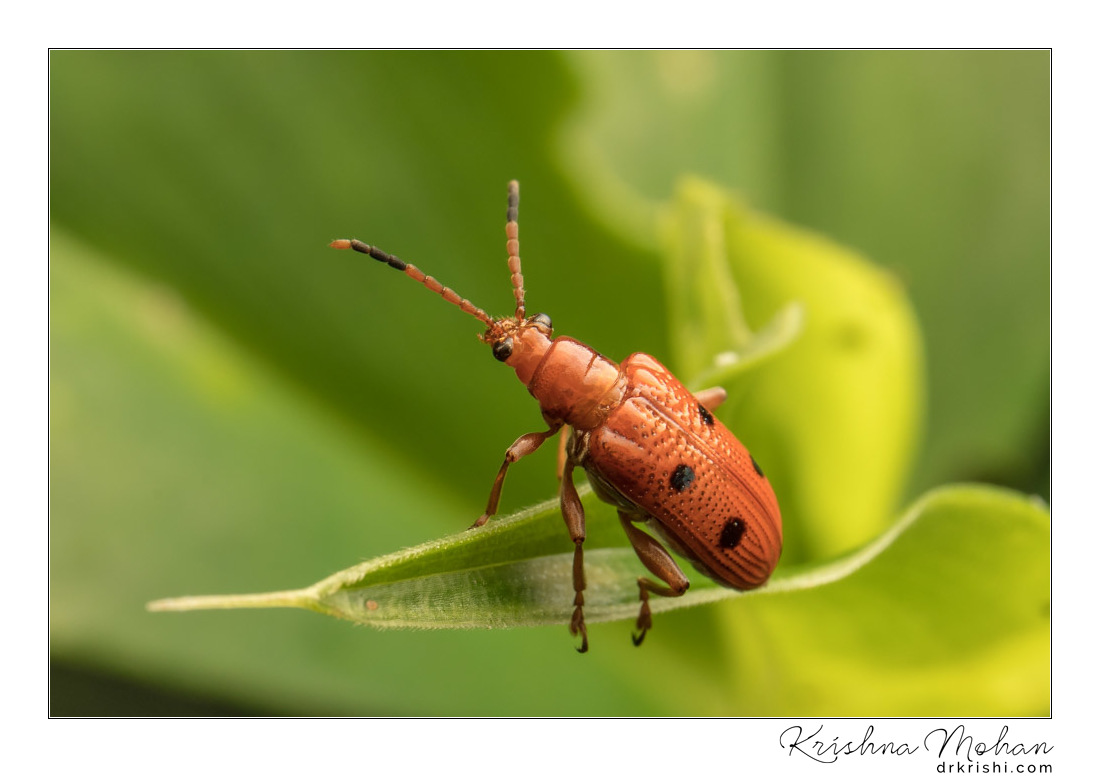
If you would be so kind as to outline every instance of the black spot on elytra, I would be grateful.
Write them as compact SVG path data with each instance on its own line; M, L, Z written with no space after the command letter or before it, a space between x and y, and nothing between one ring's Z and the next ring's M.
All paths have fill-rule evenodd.
M763 477L764 474L761 468L752 455L750 453L750 459L754 468L754 469L759 476Z
M727 521L722 530L719 540L720 546L727 549L732 549L737 547L743 536L745 529L744 523L739 518L734 518Z
M695 478L695 472L688 466L682 463L673 471L670 481L672 488L678 492L683 492L691 485Z
M703 423L709 426L714 424L714 419L712 415L702 404L698 404L698 409Z

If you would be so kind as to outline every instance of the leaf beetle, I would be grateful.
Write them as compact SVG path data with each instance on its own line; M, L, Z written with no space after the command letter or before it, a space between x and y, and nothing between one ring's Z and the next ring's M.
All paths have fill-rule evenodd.
M723 586L746 591L761 586L776 568L782 548L782 523L775 493L756 460L712 412L727 396L719 386L693 394L653 356L636 352L618 365L576 339L554 335L550 317L543 313L527 317L519 248L519 182L508 183L507 254L515 304L514 316L496 319L416 267L355 238L331 241L330 247L359 251L396 269L481 321L488 329L478 337L490 346L494 357L511 367L539 404L549 429L522 435L508 449L491 489L486 510L471 528L482 526L496 513L507 468L567 427L559 448L560 506L574 547L573 576L574 598L569 632L582 639L578 652L587 652L588 640L584 617L584 566L585 514L572 477L575 467L583 468L598 497L616 507L623 528L641 562L657 580L642 576L637 581L641 605L632 642L639 646L652 624L649 596L678 597L686 592L690 583L661 541Z

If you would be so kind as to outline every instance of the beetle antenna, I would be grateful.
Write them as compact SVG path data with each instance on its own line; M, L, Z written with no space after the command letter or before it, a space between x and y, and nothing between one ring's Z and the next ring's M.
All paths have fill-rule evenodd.
M508 183L508 201L506 230L507 242L508 263L516 301L515 318L520 321L525 320L525 297L524 284L519 253L519 227L518 223L519 183L515 179Z
M370 246L356 239L339 239L331 242L329 246L336 249L351 249L368 255L403 273L414 280L422 284L432 292L439 294L442 298L478 319L489 327L493 327L496 323L487 313L439 282L435 278L428 276L416 267L374 246ZM519 281L522 285L522 276Z

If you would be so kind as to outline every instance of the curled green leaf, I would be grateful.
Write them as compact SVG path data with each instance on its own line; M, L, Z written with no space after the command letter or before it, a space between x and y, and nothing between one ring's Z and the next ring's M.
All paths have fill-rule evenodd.
M674 370L697 387L724 383L732 399L719 413L767 471L783 509L788 561L820 560L853 549L881 533L896 510L910 465L922 404L922 345L915 317L898 281L855 252L818 235L755 212L731 191L700 178L683 178L663 215L662 236L671 341L675 349Z
M690 381L691 387L695 389L721 385L728 385L750 371L755 369L771 357L778 354L796 339L803 328L805 316L803 306L797 302L792 302L783 308L740 349L719 351L710 358L710 363L702 366L696 376Z

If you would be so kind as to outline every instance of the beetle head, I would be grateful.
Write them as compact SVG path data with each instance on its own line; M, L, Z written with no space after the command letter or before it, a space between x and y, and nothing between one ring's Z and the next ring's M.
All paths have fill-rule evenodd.
M541 313L524 319L510 318L494 320L487 331L479 337L491 347L494 357L516 370L518 378L526 385L551 344L553 333L551 319L547 314Z

